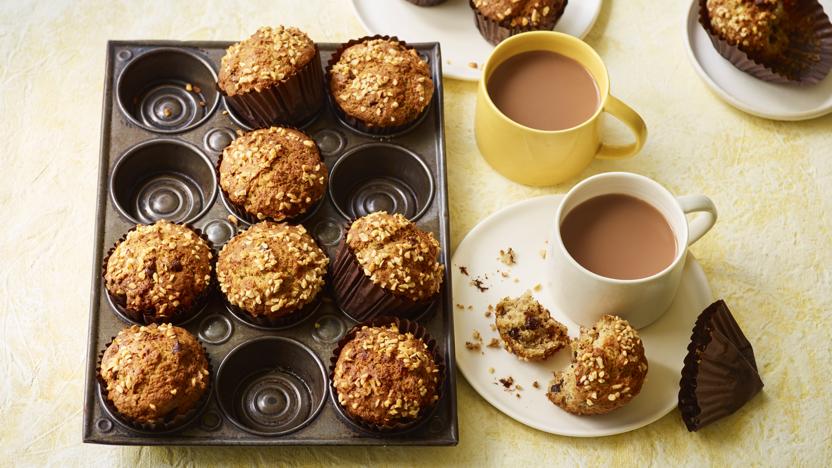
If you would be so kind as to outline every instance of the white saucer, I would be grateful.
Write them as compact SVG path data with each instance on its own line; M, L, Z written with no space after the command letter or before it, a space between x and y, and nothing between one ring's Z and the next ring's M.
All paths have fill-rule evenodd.
M832 112L832 74L819 84L806 87L768 83L757 79L739 70L716 51L704 29L698 22L698 1L694 0L688 12L685 39L689 58L695 70L710 88L721 98L738 109L756 116L776 120L788 120L792 121L812 119ZM819 0L827 14L832 13L832 0Z
M482 69L493 48L480 34L474 23L474 18L468 0L448 0L444 3L433 7L420 7L403 0L352 0L353 8L358 19L369 34L394 35L407 42L430 42L437 41L441 43L444 75L451 78L474 81L479 80ZM602 0L576 0L568 3L563 15L554 30L582 38L588 33L594 24L601 10ZM472 62L478 64L476 69L469 66Z
M496 304L503 296L516 296L540 283L542 288L532 294L552 312L554 318L568 326L570 336L577 336L580 327L552 308L546 290L545 262L540 253L546 246L553 217L563 195L550 195L523 201L496 212L478 224L457 247L452 259L455 345L458 367L474 389L497 409L525 425L554 434L581 437L605 436L630 431L652 423L668 413L676 406L683 361L695 319L713 299L705 274L693 256L688 254L681 285L672 306L657 322L639 331L649 364L647 379L640 394L626 406L603 416L574 416L553 405L545 396L554 371L564 368L570 362L570 353L564 349L543 363L525 363L503 349L486 347L492 337L500 338L490 327L495 317L485 318L485 312L489 304ZM516 251L516 264L510 267L498 261L498 251L509 247ZM483 341L481 352L466 349L465 342L471 340L474 329L480 333ZM497 380L511 376L522 387L522 391L508 392ZM482 292L470 282L476 278L481 278L487 290ZM498 270L511 272L507 278L502 277ZM468 276L460 272L461 265L467 269ZM533 388L533 381L539 381L540 389Z

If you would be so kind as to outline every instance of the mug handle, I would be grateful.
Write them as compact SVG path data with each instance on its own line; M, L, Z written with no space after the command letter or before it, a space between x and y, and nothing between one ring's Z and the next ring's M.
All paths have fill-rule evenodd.
M611 160L628 158L639 152L645 143L647 136L647 130L646 125L642 118L630 107L626 104L610 94L607 99L604 109L604 111L608 113L626 125L633 133L635 137L635 142L623 145L613 145L602 143L596 156L597 158Z
M695 218L689 222L689 236L688 245L692 245L697 241L713 227L717 219L717 211L715 206L711 199L703 195L689 195L677 197L678 202L685 214L700 212L704 214Z

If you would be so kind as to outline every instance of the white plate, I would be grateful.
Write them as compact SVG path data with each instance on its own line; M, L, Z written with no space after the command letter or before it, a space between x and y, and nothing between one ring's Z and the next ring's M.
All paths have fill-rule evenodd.
M479 80L482 67L494 48L480 34L474 23L473 13L469 6L468 0L449 0L437 6L429 7L420 7L403 0L352 0L353 8L357 17L369 34L394 35L407 42L441 42L444 75L451 78L475 81ZM602 0L570 0L554 30L582 38L590 31L600 13ZM472 62L479 66L475 69L468 66Z
M605 436L630 431L654 422L676 407L683 360L696 317L713 299L705 274L692 255L688 255L681 286L671 307L657 322L639 331L649 364L647 379L640 394L624 407L603 416L574 416L562 410L547 399L545 393L554 371L564 368L570 362L570 353L564 349L543 363L524 362L502 349L495 349L485 346L491 338L500 336L488 326L494 323L494 317L486 318L484 313L489 304L496 304L503 296L516 296L540 283L543 288L533 295L551 311L553 317L568 326L570 336L578 336L579 326L551 307L546 288L545 261L540 254L549 238L550 224L563 195L550 195L523 201L496 212L477 225L458 246L452 260L455 346L459 369L476 391L497 409L525 425L554 434L581 437ZM497 259L499 250L509 247L516 251L516 264L509 268ZM465 349L465 341L471 341L474 329L483 336L482 352ZM496 380L510 376L523 387L519 392L507 392ZM483 292L470 284L472 280L486 274L484 282L489 289ZM503 278L496 270L510 271L508 278ZM467 268L468 276L460 272L460 265ZM539 381L540 389L533 388L533 381Z
M768 83L757 79L739 70L717 52L713 46L703 27L698 22L698 2L694 0L688 12L685 39L689 57L697 73L718 96L735 107L750 114L768 119L797 121L815 118L832 112L832 73L818 85L805 87ZM827 13L832 12L832 0L819 0Z

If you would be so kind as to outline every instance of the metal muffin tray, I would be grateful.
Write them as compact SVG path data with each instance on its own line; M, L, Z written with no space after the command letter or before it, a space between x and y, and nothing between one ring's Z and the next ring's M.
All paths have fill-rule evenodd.
M110 301L101 276L103 258L119 238L137 223L148 224L160 218L187 223L201 230L219 250L228 239L248 226L241 218L236 225L228 217L233 213L219 190L215 167L223 148L235 138L237 129L248 129L230 112L215 84L220 61L229 42L113 41L108 43L102 119L100 163L83 424L84 442L126 445L455 445L458 439L450 275L447 271L441 292L430 308L415 319L435 338L447 368L441 400L422 423L404 433L371 433L340 415L328 381L329 362L338 341L356 322L338 308L326 290L316 311L301 323L277 330L258 327L237 317L225 307L218 291L213 291L206 307L182 326L199 338L207 350L213 367L211 394L205 407L187 428L169 433L142 432L129 427L104 405L96 376L99 355L119 330L131 324ZM347 220L377 210L400 212L437 237L442 248L440 261L450 266L441 59L438 43L412 44L428 62L435 85L435 94L426 115L403 133L384 137L367 136L339 121L328 102L315 120L301 128L316 141L331 175L326 197L301 221L332 260ZM319 44L322 67L339 44Z

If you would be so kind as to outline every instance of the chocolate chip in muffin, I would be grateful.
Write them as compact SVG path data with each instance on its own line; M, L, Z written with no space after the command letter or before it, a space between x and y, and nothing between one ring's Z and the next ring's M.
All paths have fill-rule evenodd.
M497 329L505 344L505 349L523 360L541 361L546 359L569 343L567 328L552 318L548 310L532 297L531 292L528 291L518 298L506 297L499 302L495 308L495 321Z

